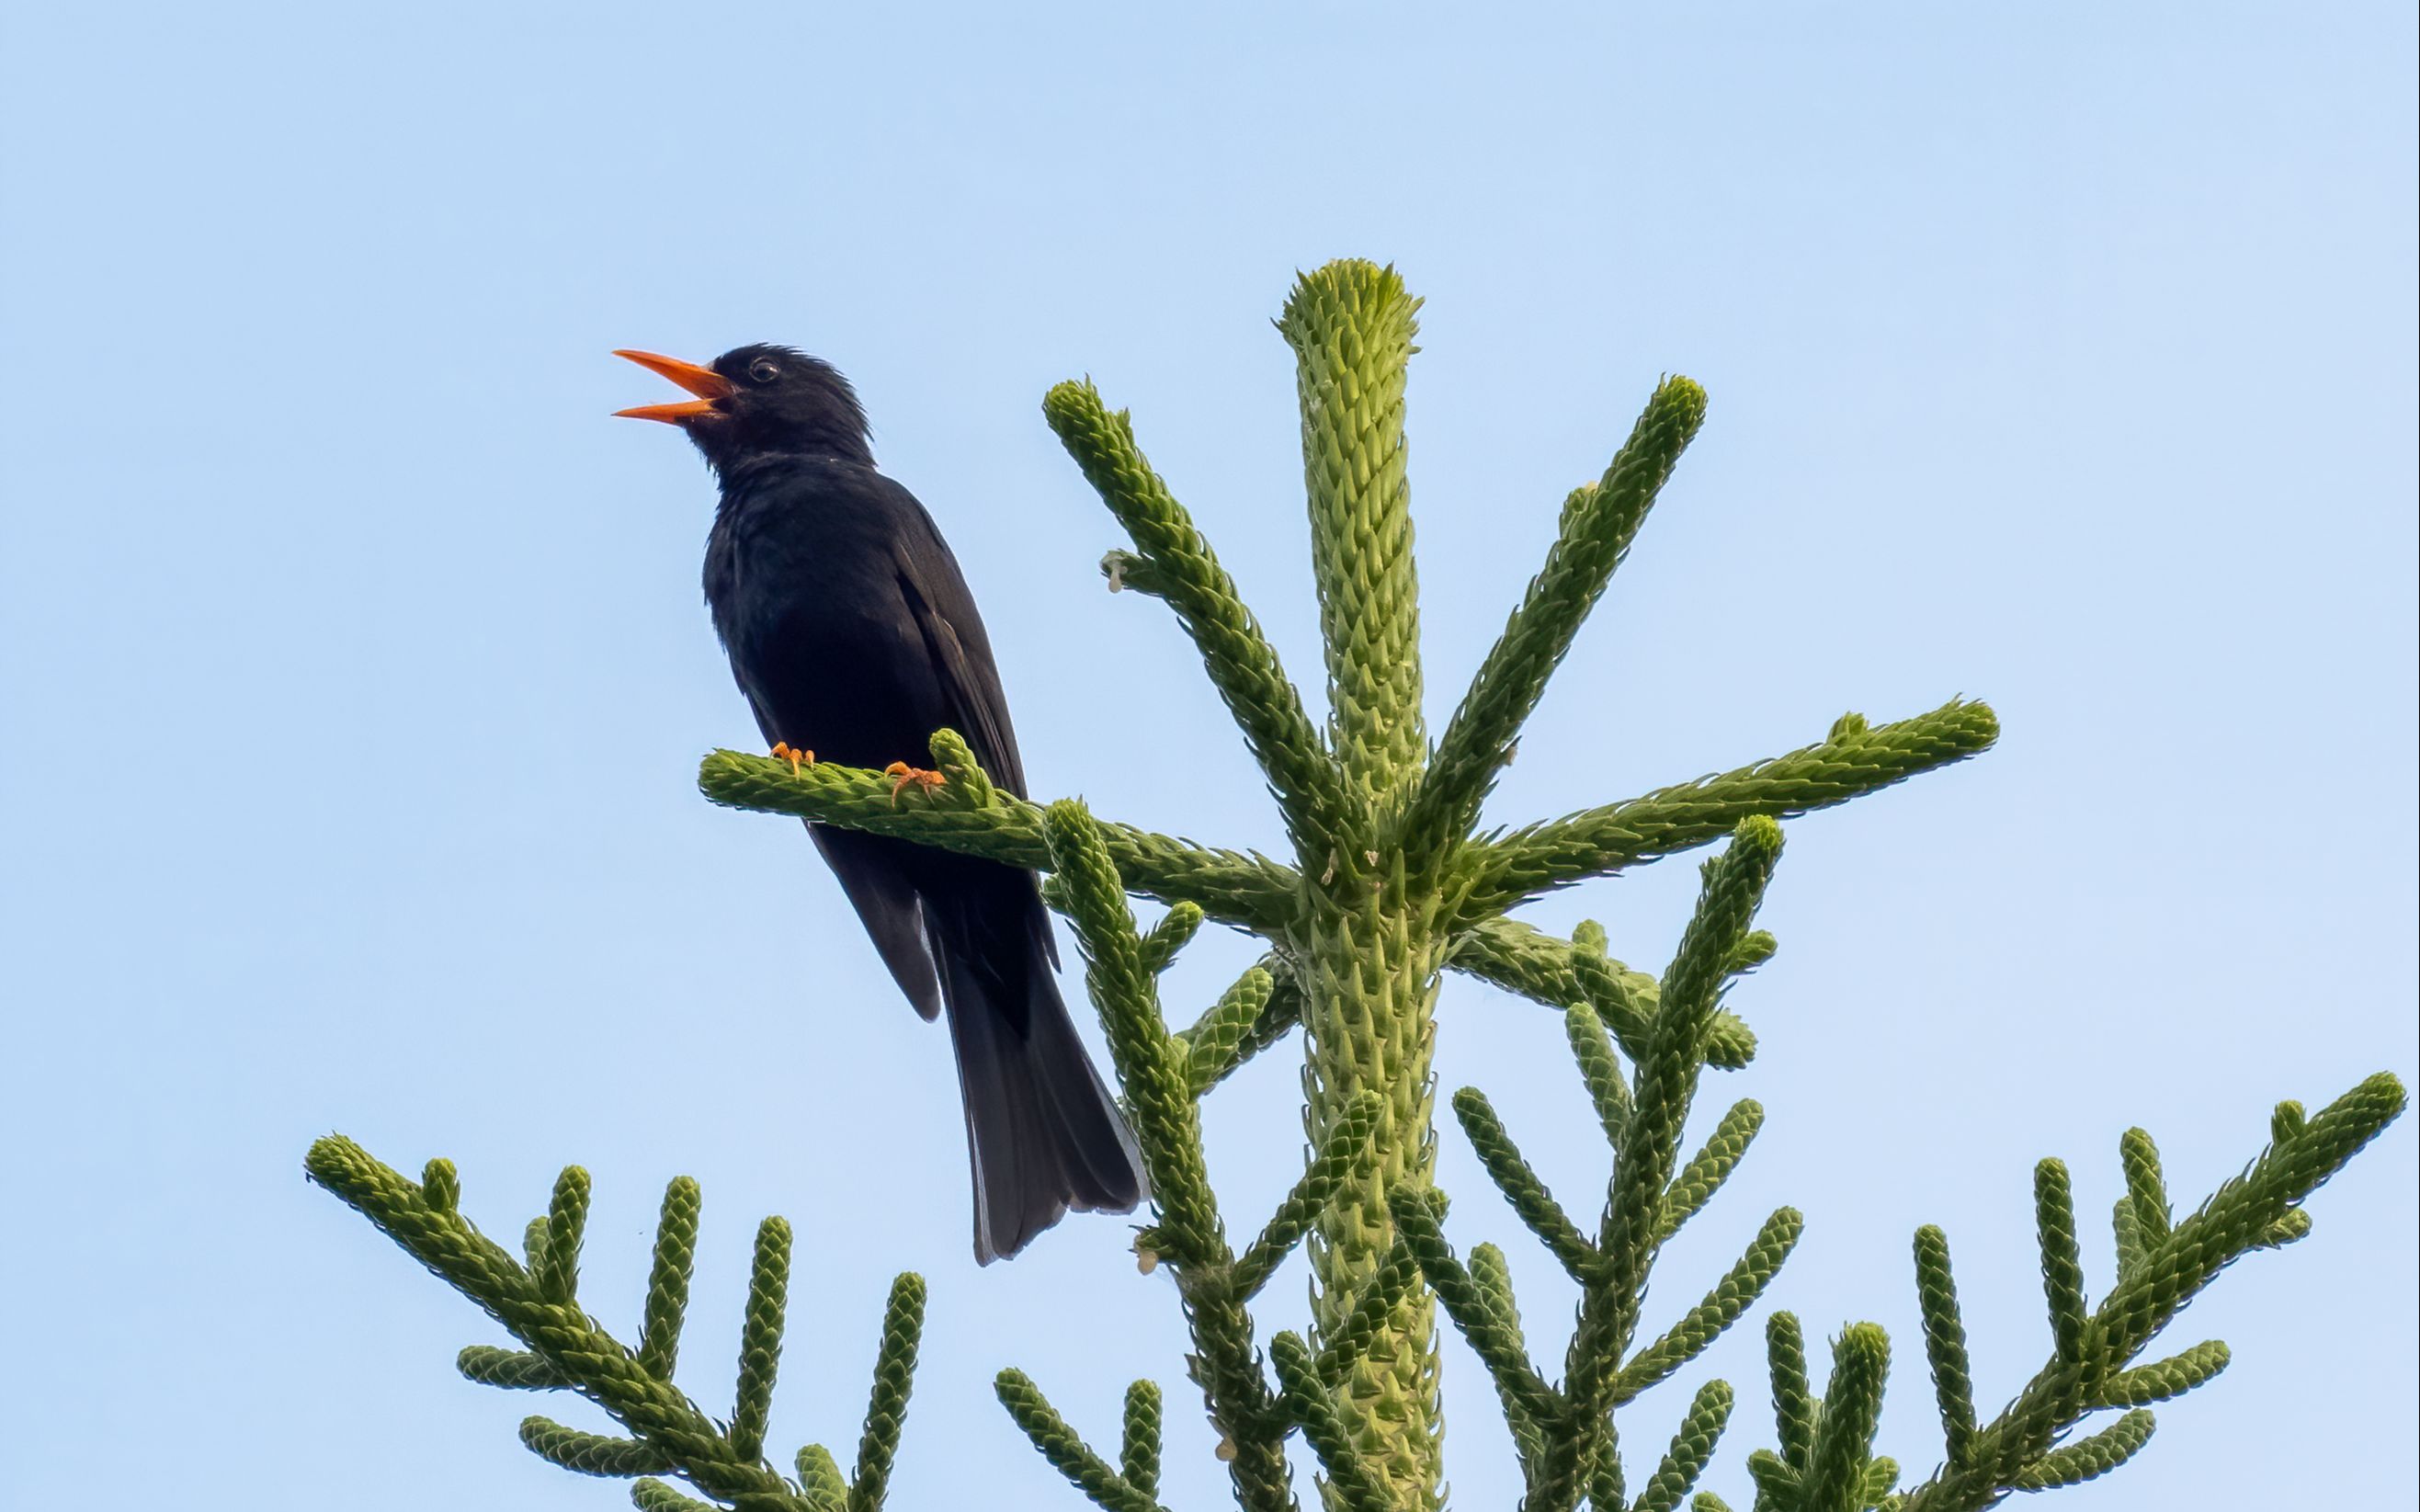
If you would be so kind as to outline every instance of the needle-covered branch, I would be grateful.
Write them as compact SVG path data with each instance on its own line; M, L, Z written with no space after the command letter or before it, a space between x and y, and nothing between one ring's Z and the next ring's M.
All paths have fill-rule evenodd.
M1402 828L1404 842L1418 855L1438 854L1466 837L1546 685L1624 556L1662 487L1702 424L1708 404L1703 388L1684 377L1665 379L1600 479L1573 491L1564 502L1558 538L1447 726Z
M1231 1268L1231 1282L1240 1296L1256 1294L1276 1268L1302 1239L1342 1183L1373 1158L1372 1146L1382 1121L1384 1103L1375 1092L1358 1095L1328 1135L1322 1148L1263 1230Z
M1558 938L1519 921L1496 917L1461 931L1448 964L1457 970L1560 1011L1578 1004L1588 1005L1624 1052L1635 1060L1643 1052L1661 990L1655 979L1604 956L1602 950ZM1742 1068L1754 1058L1757 1040L1746 1025L1727 1012L1717 1012L1707 1033L1704 1048L1705 1063L1726 1070Z
M1101 1017L1151 1184L1156 1221L1148 1237L1149 1249L1174 1269L1197 1349L1190 1364L1216 1424L1233 1449L1228 1467L1239 1502L1249 1512L1290 1512L1295 1504L1284 1445L1284 1428L1261 1364L1247 1302L1252 1286L1242 1283L1207 1175L1189 1049L1168 1032L1158 1000L1156 978L1102 829L1078 802L1060 801L1047 811L1046 833L1049 857L1085 959L1087 988ZM1372 1129L1366 1120L1356 1125L1349 1145L1327 1152L1349 1164L1348 1150L1367 1153ZM1264 1273L1281 1255L1280 1231L1254 1260ZM1338 1167L1323 1161L1325 1177L1332 1186Z
M1152 1489L1139 1485L1102 1459L1050 1404L1036 1384L1022 1372L1012 1368L1001 1371L995 1380L996 1394L1011 1417L1047 1460L1105 1512L1163 1512Z
M1516 1330L1493 1306L1442 1236L1434 1209L1416 1190L1397 1189L1390 1200L1399 1236L1437 1297L1438 1302L1496 1380L1499 1389L1513 1395L1532 1418L1557 1423L1565 1415L1557 1395L1541 1378L1527 1354Z
M1501 1333L1525 1359L1530 1355L1506 1258L1498 1247L1489 1242L1473 1247L1468 1267L1470 1279ZM1526 1479L1544 1448L1544 1431L1524 1397L1498 1381L1498 1395Z
M1716 1380L1700 1388L1665 1456L1632 1506L1631 1512L1675 1512L1709 1464L1733 1408L1733 1392L1728 1383Z
M1575 1279L1584 1283L1597 1273L1601 1260L1593 1245L1584 1238L1518 1148L1482 1092L1466 1086L1453 1097L1454 1112L1482 1165L1515 1213Z
M1613 1392L1614 1406L1625 1404L1696 1359L1756 1303L1788 1257L1804 1231L1804 1217L1794 1208L1783 1208L1770 1215L1741 1256L1707 1295L1665 1333L1623 1364Z
M1661 987L1631 1090L1630 1115L1621 1134L1596 1246L1601 1265L1583 1286L1578 1319L1567 1354L1564 1386L1567 1431L1549 1439L1530 1483L1530 1512L1568 1512L1587 1487L1596 1440L1621 1397L1622 1378L1650 1270L1657 1255L1682 1131L1704 1061L1704 1047L1723 988L1743 958L1740 952L1781 851L1779 825L1760 816L1739 823L1730 847L1705 865L1699 900ZM1778 1216L1741 1265L1745 1272L1728 1294L1721 1288L1702 1305L1708 1311L1667 1341L1668 1351L1684 1358L1729 1323L1761 1288L1795 1239L1794 1224ZM1670 1371L1651 1350L1638 1379L1638 1388Z
M1194 641L1206 669L1276 794L1298 850L1311 852L1324 846L1343 803L1342 785L1280 661L1211 547L1137 445L1127 412L1109 410L1089 381L1063 382L1051 390L1043 404L1047 422L1132 540L1148 571L1111 579L1114 587L1125 580L1168 602Z
M779 1475L762 1456L763 1429L781 1348L791 1243L787 1224L772 1218L760 1229L742 1333L737 1411L727 1427L708 1417L669 1379L683 1319L698 1208L695 1184L682 1177L667 1192L655 1248L642 1347L628 1348L596 1323L578 1296L577 1258L588 1210L587 1173L569 1167L557 1182L548 1214L530 1226L532 1264L514 1258L459 1213L459 1181L449 1162L432 1161L422 1183L413 1183L339 1135L315 1143L304 1163L310 1177L361 1212L409 1254L495 1317L525 1347L519 1352L480 1346L463 1351L458 1364L468 1378L504 1386L568 1388L600 1406L628 1436L602 1435L534 1416L520 1427L523 1443L553 1463L585 1473L622 1476L682 1475L713 1501L701 1504L659 1480L640 1480L632 1490L638 1506L667 1512L737 1503L754 1512L837 1512L826 1500ZM905 1415L922 1318L923 1282L910 1273L895 1282L876 1368L876 1389L846 1512L880 1512Z
M1728 1111L1705 1143L1668 1187L1655 1232L1659 1242L1668 1239L1706 1206L1737 1166L1763 1124L1763 1108L1753 1099L1742 1099Z
M2199 1209L2153 1240L2140 1233L2164 1216L2164 1186L2149 1139L2132 1130L2120 1144L2140 1253L2106 1299L2080 1319L2081 1282L2066 1235L2072 1224L2064 1166L2045 1161L2037 1175L2037 1204L2055 1346L2052 1358L2013 1402L1991 1424L1962 1433L1960 1421L1971 1412L1962 1329L1947 1277L1946 1247L1927 1229L1917 1239L1918 1280L1935 1380L1950 1446L1948 1463L1904 1497L1900 1512L1979 1512L2013 1489L2040 1489L2102 1474L2133 1455L2149 1436L2150 1414L2139 1411L2103 1432L2057 1447L2093 1410L2163 1400L2207 1382L2226 1365L2226 1346L2211 1340L2170 1358L2136 1366L2133 1362L2168 1322L2229 1264L2271 1241L2280 1225L2304 1215L2300 1204L2399 1115L2408 1100L2399 1081L2381 1072L2308 1119L2281 1115L2272 1126L2280 1136L2243 1174L2222 1186Z
M794 768L785 760L725 750L712 753L702 761L698 785L706 797L723 806L796 818L888 835L1028 868L1047 870L1051 865L1039 805L956 776L930 793L913 787L898 792L895 779L875 771L821 763ZM1295 881L1290 869L1258 855L1214 850L1121 825L1102 825L1104 843L1130 889L1170 902L1194 902L1212 919L1252 930L1279 932L1293 910ZM938 771L980 773L959 737L944 729L930 741Z
M1158 1385L1145 1379L1131 1382L1125 1400L1122 1428L1120 1475L1128 1485L1147 1497L1156 1495L1162 1451L1162 1400Z
M1887 1379L1889 1357L1888 1337L1877 1324L1861 1323L1851 1326L1833 1345L1833 1369L1817 1414L1817 1427L1805 1472L1798 1512L1862 1512L1871 1502L1866 1494L1874 1457L1871 1452Z
M1464 906L1468 916L1483 919L1526 898L1717 840L1750 816L1780 819L1829 807L1983 752L1998 738L1998 722L1987 704L1961 700L1907 720L1869 728L1860 715L1844 716L1824 741L1773 759L1515 831L1481 849L1480 872Z
M1287 963L1273 953L1244 973L1184 1035L1188 1052L1188 1082L1195 1097L1201 1098L1259 1052L1277 1042L1300 1021L1302 995L1299 982Z
M1285 1331L1272 1339L1270 1353L1280 1385L1282 1406L1289 1418L1300 1428L1325 1472L1332 1500L1349 1512L1394 1512L1393 1503L1363 1461L1346 1426L1337 1411L1330 1389L1317 1376L1311 1349L1298 1334Z
M1914 1244L1919 1305L1926 1337L1926 1351L1944 1434L1947 1461L1955 1468L1966 1464L1977 1426L1970 1362L1945 1233L1934 1224L1918 1228Z

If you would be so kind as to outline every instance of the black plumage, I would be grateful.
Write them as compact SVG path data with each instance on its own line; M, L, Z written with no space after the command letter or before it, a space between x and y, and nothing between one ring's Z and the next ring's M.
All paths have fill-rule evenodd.
M864 413L849 383L827 363L785 348L750 345L702 366L625 351L698 397L621 413L681 425L713 468L721 491L706 556L705 588L715 627L765 739L843 764L878 769L921 758L935 728L957 729L997 785L1022 797L1026 787L1007 706L985 628L954 557L917 498L874 467ZM946 1015L957 1061L973 1176L977 1259L1013 1255L1069 1209L1131 1211L1145 1190L1134 1142L1080 1042L1055 983L1057 952L1033 873L892 839L813 824L808 827L898 985L923 1018Z

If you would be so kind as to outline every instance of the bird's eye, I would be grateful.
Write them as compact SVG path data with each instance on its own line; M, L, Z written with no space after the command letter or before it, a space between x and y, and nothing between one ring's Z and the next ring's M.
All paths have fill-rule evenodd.
M772 382L782 375L778 366L770 360L761 358L751 365L749 375L753 382L760 384Z

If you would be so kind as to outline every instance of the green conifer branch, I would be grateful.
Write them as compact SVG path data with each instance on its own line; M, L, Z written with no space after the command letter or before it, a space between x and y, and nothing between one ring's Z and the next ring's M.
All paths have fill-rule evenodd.
M304 1161L307 1175L355 1208L412 1256L493 1317L525 1347L520 1351L480 1347L463 1351L457 1363L470 1379L515 1388L560 1384L598 1404L628 1436L600 1435L533 1416L521 1426L522 1442L551 1461L585 1473L625 1476L679 1473L714 1501L701 1504L659 1480L642 1479L632 1489L637 1506L669 1512L730 1504L752 1512L834 1512L776 1473L762 1457L762 1420L778 1357L788 1253L787 1224L769 1219L761 1233L743 1336L740 1405L728 1430L711 1419L667 1379L676 1348L698 1206L694 1182L676 1180L667 1196L647 1305L647 1325L661 1348L631 1349L605 1331L580 1302L577 1260L591 1192L586 1173L569 1167L555 1185L548 1214L528 1225L526 1262L488 1239L459 1210L459 1182L450 1163L431 1162L434 1184L411 1182L340 1135L316 1141ZM863 1468L846 1512L881 1512L890 1455L895 1451L921 1318L922 1280L906 1274L894 1287L875 1395L886 1416L878 1444L869 1424L868 1441L881 1468L869 1479Z
M1457 970L1563 1012L1575 1005L1589 1006L1625 1052L1635 1060L1643 1051L1661 990L1654 978L1606 959L1602 950L1581 947L1515 920L1497 918L1460 931L1448 963ZM1703 1046L1707 1064L1730 1070L1743 1067L1754 1057L1756 1041L1746 1025L1726 1011L1718 1012Z
M688 1496L670 1485L653 1478L643 1478L634 1482L631 1489L633 1505L641 1512L724 1512L718 1504L700 1501ZM826 1512L825 1507L814 1506L811 1512Z
M2035 1491L2083 1483L2111 1472L2131 1459L2151 1439L2155 1426L2154 1415L2146 1409L2130 1411L2107 1429L2052 1451L2019 1473L2012 1482L2014 1489Z
M1754 1099L1743 1099L1730 1108L1702 1146L1676 1177L1665 1195L1662 1213L1656 1224L1657 1242L1668 1240L1707 1204L1737 1166L1763 1124L1764 1111ZM1727 974L1739 974L1736 967Z
M566 1426L544 1417L534 1415L524 1419L518 1430L522 1443L534 1453L558 1466L576 1473L598 1476L622 1477L670 1473L676 1469L667 1455L655 1445L639 1440L593 1433Z
M793 771L785 760L720 750L701 763L700 787L708 798L726 806L831 823L1038 869L1050 865L1038 806L996 791L972 807L957 802L947 786L935 797L894 794L895 780L876 772L821 763ZM1488 913L1519 899L1517 894L1484 899L1503 847L1529 844L1516 836L1481 850L1478 900L1463 906L1471 922L1457 931L1450 961L1455 968L1559 1008L1588 1001L1634 1056L1653 1004L1639 997L1652 982L1537 931ZM1104 842L1129 889L1173 903L1192 902L1213 919L1277 940L1288 938L1299 882L1294 869L1257 855L1212 849L1122 825L1104 823ZM1622 865L1701 844L1722 833L1710 817L1732 808L1788 813L1843 802L1859 792L1842 787L1841 766L1815 760L1827 747L1817 747L1754 768L1612 806L1630 815L1618 822L1655 842ZM1728 1068L1745 1065L1754 1052L1754 1037L1726 1014L1707 1048L1708 1063ZM1254 1037L1264 1047L1297 1021L1299 1005L1274 999ZM945 730L932 742L938 765L952 766L944 752L963 752L963 742ZM1979 704L1950 705L1971 725ZM1874 732L1879 737L1923 723L1911 721ZM1900 780L1920 767L1871 784L1876 787ZM1733 785L1751 798L1732 803Z
M929 795L915 789L894 794L896 780L877 772L822 762L793 771L786 760L726 750L710 753L701 764L699 785L706 797L726 807L795 817L896 837L1027 868L1050 868L1040 806L995 790L981 806L964 806L950 783ZM1281 933L1293 911L1297 882L1292 870L1257 855L1214 850L1121 825L1103 825L1104 841L1129 888L1168 902L1192 901L1213 920L1265 933ZM964 743L945 730L932 741L938 765L949 742Z
M1486 1098L1477 1088L1466 1087L1456 1093L1452 1103L1456 1115L1486 1171L1515 1213L1575 1280L1585 1283L1598 1272L1601 1261L1594 1246L1582 1235L1521 1153Z
M1805 1350L1803 1332L1796 1315L1784 1311L1774 1314L1767 1323L1767 1356L1779 1450L1778 1462L1802 1474L1810 1463L1818 1417Z
M1888 1457L1876 1457L1869 1462L1864 1489L1860 1494L1859 1506L1863 1508L1885 1507L1894 1508L1899 1499L1895 1489L1900 1474L1900 1468L1896 1460Z
M1204 538L1140 450L1126 411L1110 412L1089 382L1064 382L1052 389L1042 405L1047 421L1133 542L1150 572L1125 576L1169 604L1197 646L1206 670L1276 794L1296 849L1308 854L1328 844L1330 827L1345 807L1342 784L1276 652Z
M1448 1315L1495 1379L1499 1390L1515 1397L1534 1421L1559 1424L1566 1414L1559 1395L1546 1385L1528 1358L1517 1333L1500 1317L1443 1237L1432 1207L1414 1190L1399 1189L1390 1198L1398 1232Z
M2112 1224L2117 1272L2121 1280L2133 1276L2139 1269L2146 1253L2139 1226L2138 1210L2133 1196L2129 1194L2118 1197L2113 1206Z
M576 1296L579 1260L590 1194L590 1178L586 1171L572 1165L563 1170L553 1190L543 1235L543 1252L536 1264L539 1285L550 1301L567 1303Z
M1125 1396L1122 1429L1120 1476L1144 1497L1156 1497L1162 1451L1162 1401L1159 1387L1148 1379L1131 1382Z
M1291 986L1292 974L1271 958L1246 971L1182 1037L1187 1045L1188 1084L1195 1099L1201 1098L1299 1020L1300 990ZM1283 991L1285 1006L1277 1002Z
M1622 1074L1602 1019L1590 1006L1579 1005L1565 1011L1567 1039L1578 1064L1604 1134L1617 1156L1633 1114L1628 1084Z
M830 1450L821 1443L810 1443L800 1448L795 1460L797 1476L802 1491L817 1512L847 1512L849 1486Z
M1761 1449L1751 1452L1746 1460L1746 1467L1756 1487L1755 1512L1794 1512L1801 1499L1804 1470L1785 1461L1772 1451Z
M2172 1221L2159 1154L2150 1135L2140 1128L2131 1129L2121 1137L2120 1151L2129 1201L2133 1208L2133 1225L2139 1243L2149 1248L2167 1237Z
M1342 1182L1373 1161L1373 1144L1382 1121L1384 1102L1373 1091L1359 1095L1331 1130L1320 1151L1259 1235L1231 1268L1232 1284L1240 1297L1256 1295L1270 1274L1303 1238Z
M1669 377L1661 383L1599 481L1573 491L1563 505L1558 538L1451 718L1403 826L1404 841L1417 852L1440 853L1467 834L1546 684L1624 556L1661 489L1703 422L1707 402L1704 389L1687 378Z
M1916 1231L1914 1246L1919 1306L1925 1331L1927 1358L1933 1382L1948 1463L1954 1467L1966 1464L1976 1426L1971 1367L1946 1236L1936 1225L1924 1225Z
M921 1338L926 1289L923 1277L906 1272L895 1279L888 1300L870 1395L847 1502L848 1512L881 1512L902 1434Z
M668 1185L660 1208L644 1305L639 1359L642 1366L659 1380L670 1381L675 1367L692 1275L702 1194L694 1178L676 1176Z
M1888 1370L1888 1337L1877 1324L1853 1324L1833 1345L1833 1370L1821 1405L1815 1437L1802 1484L1799 1512L1861 1512L1869 1504L1864 1495Z
M2206 1381L2226 1364L2225 1346L2212 1342L2149 1365L2127 1368L2164 1327L2226 1266L2257 1247L2300 1209L2304 1201L2399 1115L2408 1099L2398 1080L2382 1072L2359 1084L2314 1117L2273 1119L2273 1132L2285 1131L2257 1160L2159 1240L2144 1244L2138 1260L2079 1329L2070 1320L2054 1328L2059 1343L2051 1360L1998 1418L1974 1432L1965 1454L1905 1494L1899 1512L1979 1512L2038 1474L2045 1485L2065 1484L2069 1471L2097 1459L2055 1460L2058 1440L2096 1408L2161 1399ZM2067 1276L2066 1244L2057 1237L2065 1186L2063 1168L2046 1161L2037 1177L2047 1286L2056 1321L2063 1298L2082 1288ZM2128 1138L2120 1156L2139 1155L2142 1143ZM2128 1442L2121 1434L2092 1453ZM2140 1213L2135 1191L2126 1202Z
M1635 1077L1633 1117L1623 1138L1599 1244L1606 1256L1608 1283L1622 1297L1616 1304L1624 1317L1613 1345L1617 1353L1623 1346L1656 1244L1682 1130L1702 1063L1700 1052L1733 948L1747 928L1781 853L1780 827L1769 818L1755 818L1740 822L1730 848L1706 865L1699 901L1662 984L1656 1019Z
M2208 1340L2171 1357L2117 1373L2103 1385L2094 1405L2101 1407L2144 1406L2176 1397L2214 1379L2230 1363L2231 1353L2224 1341Z
M2306 1211L2295 1210L2288 1213L2264 1231L2255 1247L2265 1249L2279 1249L2307 1237L2311 1230L2312 1220Z
M539 1356L525 1350L507 1349L493 1346L475 1345L466 1347L458 1354L457 1367L466 1379L475 1383L514 1390L551 1390L567 1388L573 1383Z
M1144 969L1156 975L1163 972L1172 963L1175 957L1196 935L1205 917L1199 905L1187 900L1171 904L1161 918L1142 936L1142 960Z
M1290 1512L1295 1505L1283 1443L1285 1430L1259 1360L1247 1299L1208 1179L1188 1052L1165 1027L1156 988L1103 830L1078 802L1062 800L1048 807L1046 828L1051 861L1085 960L1088 990L1102 1019L1150 1182L1156 1221L1151 1231L1152 1251L1172 1266L1196 1345L1191 1372L1232 1451L1229 1474L1246 1512ZM1361 1148L1369 1145L1370 1128L1356 1128Z
M1706 865L1699 906L1656 994L1655 1015L1641 1051L1594 1251L1598 1258L1584 1274L1578 1319L1566 1355L1564 1383L1550 1411L1531 1414L1548 1427L1529 1471L1525 1512L1570 1512L1583 1494L1600 1503L1599 1481L1617 1471L1607 1441L1612 1411L1622 1399L1624 1366L1666 1212L1683 1130L1720 997L1779 854L1779 826L1760 817L1742 822L1730 848ZM1730 1280L1657 1347L1641 1354L1632 1394L1666 1376L1744 1310L1796 1239L1796 1214L1778 1214ZM1414 1234L1415 1249L1438 1300L1496 1373L1507 1375L1503 1340L1476 1333L1463 1314L1481 1311L1450 1294L1461 1282L1442 1243ZM1590 930L1571 947L1574 957L1601 957L1601 937ZM1584 1022L1573 1036L1581 1048L1590 1044ZM1590 1052L1580 1050L1585 1073Z
M749 1457L761 1457L778 1369L784 1326L792 1242L791 1229L786 1221L774 1216L761 1223L752 1255L747 1308L741 1339L735 1409L729 1434L736 1452Z
M1156 1226L1171 1256L1198 1266L1225 1258L1221 1226L1202 1158L1198 1115L1187 1062L1180 1060L1158 1006L1156 988L1102 827L1075 801L1063 800L1049 806L1047 824L1055 872L1085 958L1087 987L1103 1021L1160 1215Z
M1666 1333L1624 1363L1613 1391L1613 1406L1624 1405L1697 1358L1753 1306L1776 1274L1803 1233L1804 1218L1795 1208L1783 1208L1772 1213L1738 1260L1705 1297Z
M1500 1331L1525 1359L1530 1356L1506 1259L1498 1246L1483 1242L1473 1248L1468 1266L1471 1281ZM1498 1383L1498 1395L1525 1476L1541 1453L1544 1443L1542 1429L1523 1396Z
M2049 1158L2038 1163L2035 1183L2038 1236L2045 1297L2059 1359L2070 1365L2083 1364L2089 1322L2069 1176L2063 1162Z
M1675 1512L1711 1461L1733 1406L1733 1392L1727 1382L1714 1380L1699 1389L1658 1467L1631 1507L1631 1512Z
M1481 918L1541 894L1718 839L1750 815L1780 819L1836 805L1982 752L1998 738L1997 718L1984 703L1959 700L1932 711L1889 725L1843 732L1789 755L1515 831L1482 849L1465 911Z
M1132 1484L1093 1451L1023 1372L1011 1368L1001 1370L995 1381L996 1394L1012 1418L1047 1460L1098 1506L1109 1512L1165 1512L1153 1494Z
M1328 1389L1318 1378L1310 1346L1296 1333L1281 1332L1271 1340L1270 1355L1280 1381L1284 1412L1302 1431L1325 1473L1329 1503L1348 1512L1394 1512L1395 1504L1363 1460Z
M1626 1505L1627 1498L1624 1470L1620 1451L1618 1429L1609 1417L1599 1426L1595 1441L1588 1455L1585 1476L1592 1508L1620 1509Z

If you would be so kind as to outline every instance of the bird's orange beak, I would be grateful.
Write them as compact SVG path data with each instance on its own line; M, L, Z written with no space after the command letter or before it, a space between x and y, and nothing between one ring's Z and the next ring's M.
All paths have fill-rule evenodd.
M652 370L698 397L690 400L636 407L614 412L614 415L679 424L715 412L715 401L733 393L734 383L710 368L648 352L631 350L617 350L613 353Z

